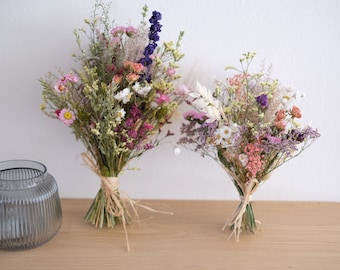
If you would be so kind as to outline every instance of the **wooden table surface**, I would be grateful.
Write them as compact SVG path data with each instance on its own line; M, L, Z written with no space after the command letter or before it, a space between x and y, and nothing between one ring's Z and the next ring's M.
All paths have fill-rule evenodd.
M240 242L236 243L233 238L227 241L229 231L220 231L227 218L231 216L238 202L224 201L185 201L157 200L140 202L158 210L172 211L174 215L154 213L140 209L141 223L128 226L129 240L131 251L127 252L123 228L120 224L113 229L97 229L82 220L92 200L76 199L62 199L63 223L58 234L47 243L34 249L23 251L0 251L0 269L50 270L81 269L119 269L123 270L136 269L155 269L159 270L174 269L214 270L219 269L318 269L340 269L340 203L314 202L254 202L255 217L263 223L254 234L241 233Z

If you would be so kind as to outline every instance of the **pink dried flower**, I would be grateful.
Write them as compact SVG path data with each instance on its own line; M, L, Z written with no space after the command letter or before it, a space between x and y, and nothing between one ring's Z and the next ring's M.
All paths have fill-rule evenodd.
M67 81L74 82L78 82L79 78L78 80L78 77L72 74L69 74L65 75L65 80Z
M68 89L65 85L64 83L58 82L54 87L55 90L60 93L63 93L68 91Z
M249 75L243 74L244 73L240 74L237 74L232 77L233 78L228 78L226 79L227 81L230 85L230 86L234 86L241 87L244 81Z
M113 43L120 43L121 42L121 38L119 37L113 37L111 41Z
M271 144L280 144L282 140L282 139L278 137L272 136L268 134L266 137Z
M65 108L59 112L58 117L63 123L67 125L71 125L75 120L76 119L75 114L72 110Z
M129 26L125 28L125 32L128 37L130 37L137 33L137 29L136 28L132 26Z
M124 34L126 30L126 27L122 26L116 26L118 27L114 27L111 31L111 34L115 37L120 36Z
M78 82L78 80L79 80L77 76L71 74L67 74L67 75L60 77L60 78L57 83L54 87L55 90L60 93L67 92L68 92L67 83L70 82Z
M245 92L242 90L242 86L244 83L246 78L250 76L249 74L245 74L241 73L243 74L238 74L232 77L233 78L228 78L226 79L227 81L230 85L231 86L236 88L235 92L237 100L244 100L246 96Z
M249 179L257 178L256 177L257 173L260 171L264 162L261 159L261 152L262 150L256 145L252 143L248 143L244 148L244 152L247 156L248 157L248 161L245 167L248 171L248 175Z
M134 122L132 118L128 118L127 120L126 118L125 125L129 128L131 128L133 126Z
M142 115L142 111L140 110L136 104L133 104L130 110L130 114L133 120L135 121L139 120L139 119Z
M169 96L165 94L161 94L157 97L156 102L159 106L160 105L164 103L169 102L170 100Z
M154 145L150 143L146 143L148 144L145 144L144 149L147 150L154 148Z
M192 111L188 111L183 114L184 119L189 120L197 119L198 120L204 121L206 118L206 113L202 112Z
M106 70L109 71L114 71L116 67L114 66L116 65L111 64L109 64L106 66Z
M128 132L129 137L132 138L137 138L138 134L136 130L134 129L130 130Z
M144 123L143 128L144 126L144 129L148 130L146 131L151 131L154 127L154 126L148 123Z
M170 67L166 70L166 74L169 76L173 76L175 74L176 70L174 68L170 68Z
M176 95L186 97L191 91L189 87L183 84L179 86L179 88L178 86L174 92Z

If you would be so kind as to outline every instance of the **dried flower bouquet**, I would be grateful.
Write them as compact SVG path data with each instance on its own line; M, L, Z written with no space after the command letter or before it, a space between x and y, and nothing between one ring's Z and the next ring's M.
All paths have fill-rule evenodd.
M289 88L281 86L278 80L272 79L270 75L262 72L250 73L249 67L256 53L246 53L240 60L241 68L229 67L225 69L233 72L232 76L227 78L225 83L221 81L216 81L215 90L211 91L197 82L196 89L189 94L187 101L195 110L184 113L185 123L182 124L181 130L182 136L179 143L189 149L198 152L203 156L209 156L216 160L225 170L234 184L240 196L240 203L233 216L228 221L223 228L229 227L238 242L242 230L253 232L256 228L256 220L254 216L252 204L252 196L261 183L268 179L270 174L277 168L298 155L313 143L321 135L308 125L302 126L297 122L302 116L300 109L291 103L302 95L295 93Z
M59 71L57 75L50 72L46 78L41 78L40 82L43 88L43 112L54 119L58 119L70 127L76 138L82 141L87 151L82 154L85 162L101 179L101 186L86 216L85 220L99 227L106 225L111 228L118 222L122 223L126 234L126 226L132 218L127 208L132 207L136 215L135 201L122 196L119 190L118 178L121 173L128 168L128 164L132 159L140 157L143 153L159 145L160 141L173 133L162 131L165 126L170 123L170 119L185 95L183 88L176 86L176 81L180 76L175 73L179 67L178 63L184 55L179 50L181 40L184 33L180 32L177 42L165 42L159 46L159 36L162 26L160 22L162 15L157 11L153 11L148 23L146 18L149 9L145 5L142 12L142 21L138 27L130 26L112 26L109 17L109 11L110 5L98 0L95 4L91 19L84 20L89 29L80 29L73 31L81 53L72 56L79 62L80 67L72 69L69 73ZM88 37L88 47L82 48L82 37Z

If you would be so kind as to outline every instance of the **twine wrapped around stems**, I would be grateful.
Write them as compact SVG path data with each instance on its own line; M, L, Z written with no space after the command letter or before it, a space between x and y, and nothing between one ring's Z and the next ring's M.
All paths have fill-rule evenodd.
M241 196L241 201L239 205L236 209L231 219L228 220L223 227L222 230L225 230L226 226L232 229L232 231L228 238L229 240L234 234L236 242L239 242L239 236L242 231L242 224L245 213L247 209L247 207L250 203L252 198L252 196L258 187L259 186L259 182L256 178L249 180L246 184L244 189L243 190L243 196ZM255 222L257 222L256 219Z
M138 216L136 209L134 206L136 204L131 199L127 197L128 198L121 199L119 195L119 182L117 177L106 177L102 175L98 167L90 156L90 155L86 153L82 153L82 156L85 163L101 180L101 188L105 195L105 208L109 215L119 218L122 222L123 227L127 246L127 250L130 251L130 247L128 238L127 227L126 229L127 222L126 217L130 217L130 215L126 208L126 201L130 203L135 214ZM93 224L97 227L100 225L97 223Z
M143 208L151 212L167 214L173 215L172 212L159 211L145 205L141 204L137 201L130 199L125 193L123 198L121 197L119 189L119 182L117 177L106 177L101 174L100 170L94 161L88 153L82 153L82 156L85 163L101 180L101 188L104 193L105 199L105 209L111 217L117 217L122 223L125 235L127 247L127 251L130 251L130 247L126 225L129 223L127 219L131 220L131 215L127 208L128 205L130 205L132 209L135 216L135 220L139 222L139 216L137 211L137 207ZM92 223L97 227L102 227L96 222Z

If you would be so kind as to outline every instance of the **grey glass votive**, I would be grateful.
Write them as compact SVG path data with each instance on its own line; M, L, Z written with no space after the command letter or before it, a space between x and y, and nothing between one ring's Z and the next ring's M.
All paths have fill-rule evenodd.
M48 173L46 166L38 162L27 160L11 160L9 161L0 162L0 249L9 250L21 250L34 248L45 243L54 237L60 228L62 220L62 213L57 184L53 176Z

